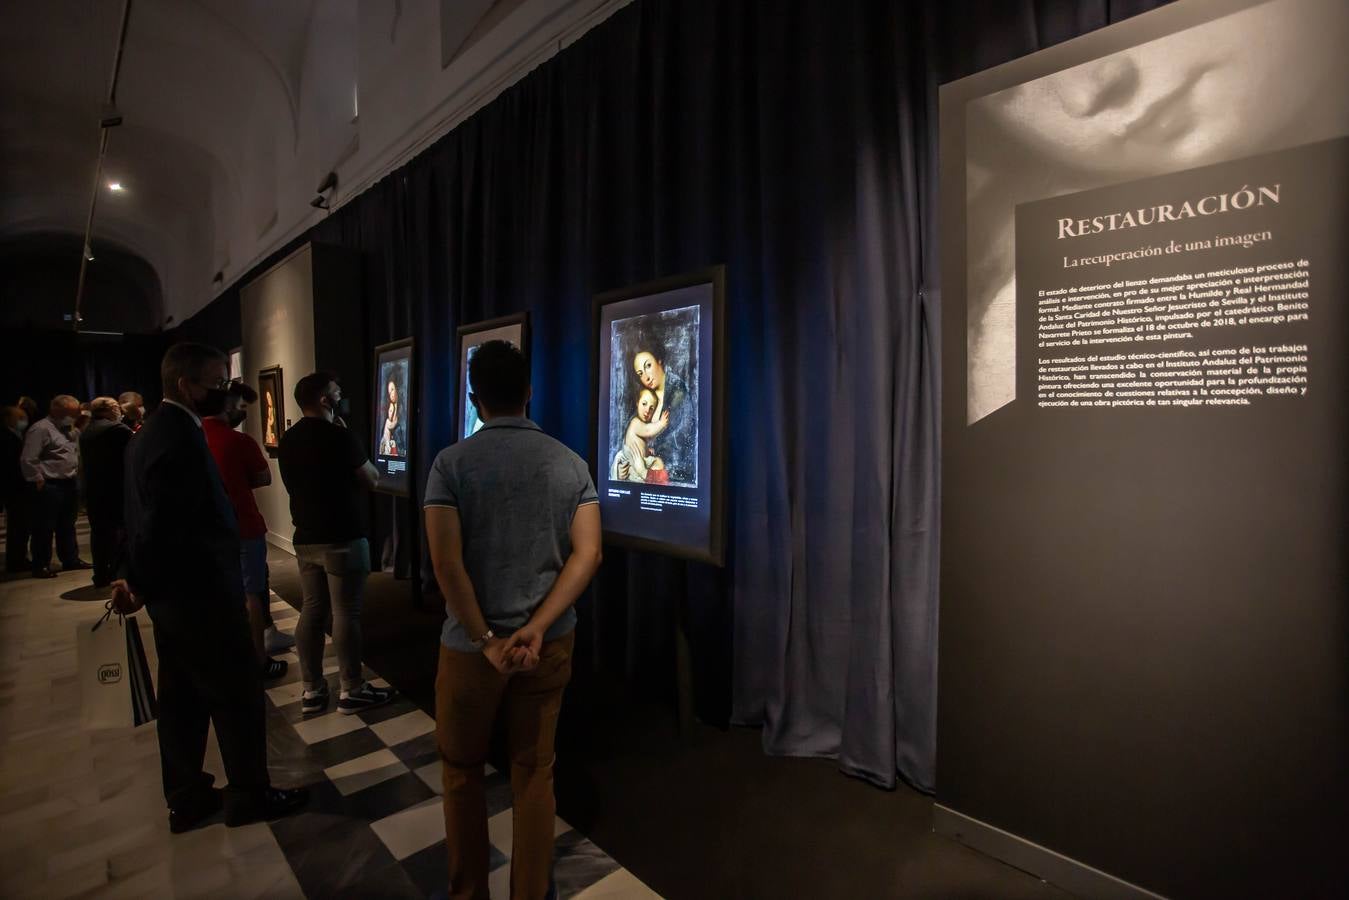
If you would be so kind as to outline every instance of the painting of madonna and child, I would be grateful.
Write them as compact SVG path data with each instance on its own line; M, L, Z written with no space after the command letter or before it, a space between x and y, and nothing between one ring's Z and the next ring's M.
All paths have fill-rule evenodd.
M596 400L595 464L607 540L713 562L720 560L720 455L719 399L722 272L720 268L610 293L597 299L598 394Z
M413 427L412 381L413 339L409 338L380 346L375 349L373 430L374 462L380 473L380 491L406 496L408 489L408 475Z
M609 480L692 488L698 487L698 395L699 307L695 305L612 322L610 336L612 365L609 400Z

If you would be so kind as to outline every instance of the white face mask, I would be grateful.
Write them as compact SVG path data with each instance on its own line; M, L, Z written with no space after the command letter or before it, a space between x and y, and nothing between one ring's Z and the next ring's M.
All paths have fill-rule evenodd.
M16 432L21 435L27 430L29 423L27 419L21 419L16 422L15 427Z
M69 428L73 425L74 419L68 416L65 416L54 419L54 424L60 429L64 430Z

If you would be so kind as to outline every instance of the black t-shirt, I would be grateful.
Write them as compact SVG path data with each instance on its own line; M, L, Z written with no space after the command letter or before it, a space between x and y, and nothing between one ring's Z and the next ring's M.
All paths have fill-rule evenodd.
M305 416L284 432L279 449L279 463L282 479L289 494L291 514L295 528L293 543L298 544L324 544L345 542L364 537L361 508L361 490L355 473L369 458L358 437L352 431L317 417Z

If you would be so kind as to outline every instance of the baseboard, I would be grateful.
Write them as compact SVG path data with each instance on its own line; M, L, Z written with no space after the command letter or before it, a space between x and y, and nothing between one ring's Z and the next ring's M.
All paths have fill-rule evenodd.
M970 847L1025 871L1081 897L1105 900L1166 900L1162 896L1011 833L938 804L933 805L933 828L935 832L953 838Z
M295 555L294 545L291 540L269 531L266 535L266 539L269 544L290 554Z

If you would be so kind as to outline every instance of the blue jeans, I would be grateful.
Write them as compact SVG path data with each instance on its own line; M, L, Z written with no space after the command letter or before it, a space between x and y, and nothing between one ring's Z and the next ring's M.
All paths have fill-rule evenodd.
M250 539L241 539L241 547L240 556L244 588L245 593L259 596L264 599L264 610L267 606L269 594L269 573L267 561L267 547L265 537Z

